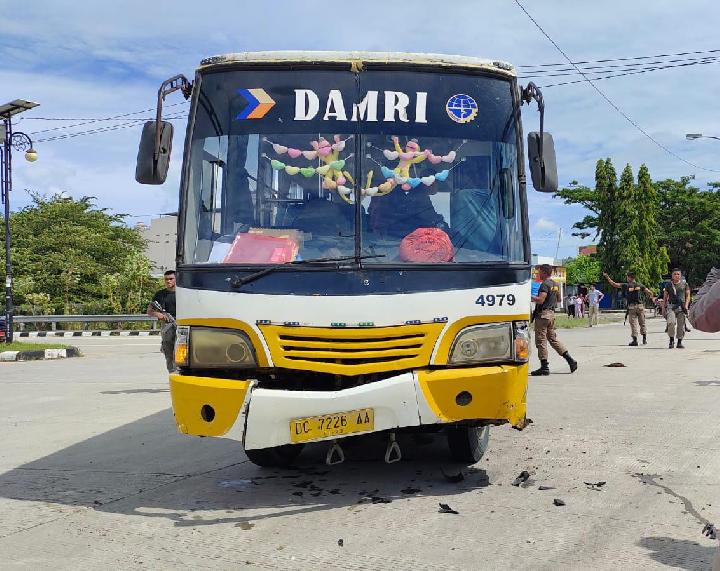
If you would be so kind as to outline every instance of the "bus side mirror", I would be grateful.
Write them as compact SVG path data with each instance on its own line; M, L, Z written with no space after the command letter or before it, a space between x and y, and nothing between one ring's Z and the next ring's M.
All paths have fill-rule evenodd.
M162 121L147 121L144 125L141 137L137 158L135 178L138 183L156 185L163 184L166 180L170 162L173 133L173 126L170 122Z
M558 180L556 158L553 139L551 134L546 132L541 134L537 132L530 132L528 135L528 156L533 186L538 192L553 193L558 191Z

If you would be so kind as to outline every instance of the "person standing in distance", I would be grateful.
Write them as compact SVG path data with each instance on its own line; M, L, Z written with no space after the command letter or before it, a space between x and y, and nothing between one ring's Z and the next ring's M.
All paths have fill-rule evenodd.
M677 343L676 347L679 349L685 348L682 343L685 333L685 327L686 317L690 302L690 289L686 281L682 279L681 271L676 268L672 270L671 281L665 285L663 296L663 305L665 309L665 315L667 323L667 333L669 337L669 349L675 348L675 338L677 335Z
M627 283L618 283L612 280L604 271L603 275L611 286L615 288L622 288L627 304L627 312L630 322L632 340L628 346L638 346L638 333L642 334L642 339L643 345L647 344L647 333L645 319L645 306L641 299L641 293L645 292L652 297L654 292L636 280L635 274L631 272L627 273Z
M148 305L147 312L149 316L154 317L163 322L161 329L161 349L165 357L168 372L172 372L176 370L174 359L174 347L176 335L176 329L175 324L170 322L167 318L166 313L171 315L174 319L176 316L176 274L174 270L169 270L164 273L164 278L165 288L156 292L151 303ZM157 310L152 306L152 302L158 302L163 309L165 313Z
M587 297L588 307L589 326L598 325L599 321L599 311L600 303L604 297L604 295L601 291L597 290L594 284L591 284Z
M557 338L555 326L555 309L558 300L559 288L555 282L551 279L552 269L550 265L544 264L538 267L539 277L543 280L537 296L531 296L531 300L536 304L534 315L534 321L535 341L541 364L540 368L531 372L531 376L545 376L550 374L548 359L548 342L554 350L566 360L572 373L577 370L578 365L561 342Z

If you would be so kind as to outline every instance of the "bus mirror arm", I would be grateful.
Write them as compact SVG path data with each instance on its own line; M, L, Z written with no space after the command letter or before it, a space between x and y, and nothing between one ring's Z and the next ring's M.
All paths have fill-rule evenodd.
M533 100L537 103L540 119L540 132L528 132L528 157L533 185L536 190L542 192L552 193L557 191L558 182L556 158L552 134L544 132L544 99L541 91L533 82L529 82L521 91L521 102L530 104Z
M187 100L190 96L192 91L192 84L184 75L180 74L166 80L161 85L158 91L156 114L156 120L146 122L143 128L137 159L135 179L142 184L164 184L169 167L173 133L173 126L170 122L162 120L162 110L165 97L174 92L180 90Z

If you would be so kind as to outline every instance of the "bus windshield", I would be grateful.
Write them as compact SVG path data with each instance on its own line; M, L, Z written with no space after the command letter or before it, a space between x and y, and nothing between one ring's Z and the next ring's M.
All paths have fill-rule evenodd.
M451 264L525 261L523 211L518 180L517 113L510 80L487 76L418 71L393 71L370 68L358 74L337 70L223 71L201 74L184 187L182 248L185 264L275 265L307 259L368 256L362 264Z

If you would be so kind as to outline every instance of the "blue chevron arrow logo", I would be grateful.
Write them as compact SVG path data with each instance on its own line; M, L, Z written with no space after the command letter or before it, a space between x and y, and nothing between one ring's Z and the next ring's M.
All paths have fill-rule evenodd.
M255 119L260 119L264 117L276 103L267 93L263 88L254 88L252 89L237 89L238 93L248 102L247 106L236 116L236 120Z

